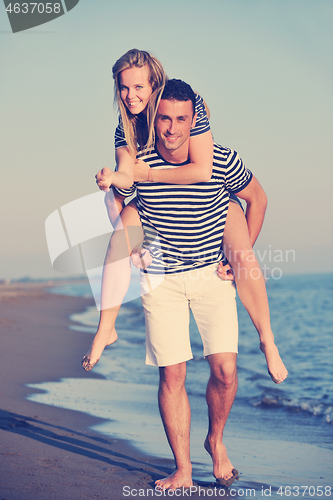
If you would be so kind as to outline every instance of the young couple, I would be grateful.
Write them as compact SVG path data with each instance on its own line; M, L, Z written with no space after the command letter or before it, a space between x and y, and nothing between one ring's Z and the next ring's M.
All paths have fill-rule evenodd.
M262 225L266 206L266 196L259 183L243 163L236 152L213 143L204 101L185 83L179 80L168 80L159 61L148 53L134 49L122 56L114 65L115 96L120 116L115 136L117 171L105 168L96 175L99 188L108 191L111 185L117 189L107 192L106 199L109 216L115 228L107 253L103 274L100 322L90 349L82 361L83 368L88 371L96 364L105 346L116 341L115 321L130 280L130 254L134 251L145 261L144 249L151 243L151 235L158 235L159 246L150 245L151 260L147 269L142 271L142 297L146 322L146 363L160 367L159 407L167 437L175 458L176 470L170 477L156 481L157 488L175 488L192 486L189 446L190 409L185 388L186 361L192 358L188 328L190 306L198 326L211 372L206 394L210 426L204 446L213 459L213 474L221 485L230 485L238 476L228 457L222 441L223 432L237 389L236 359L238 332L234 287L227 268L220 265L224 250L233 271L238 293L259 334L260 348L265 355L269 373L275 383L281 383L287 376L287 371L279 355L271 328L268 303L264 279L252 249ZM247 202L246 218L235 197L234 193ZM123 200L136 192L137 197L123 209ZM150 286L162 274L164 278L158 286Z

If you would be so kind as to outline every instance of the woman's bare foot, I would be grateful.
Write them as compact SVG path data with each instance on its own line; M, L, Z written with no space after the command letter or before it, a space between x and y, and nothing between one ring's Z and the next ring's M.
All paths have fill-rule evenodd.
M92 343L90 349L87 353L83 358L81 364L84 370L87 371L91 370L98 361L105 347L112 344L117 340L118 336L114 326L108 331L98 329L97 333L96 333Z
M234 468L229 459L227 455L227 451L225 446L222 441L214 445L207 435L204 445L204 447L209 454L212 458L213 464L213 474L216 479L222 478L227 480L233 477L233 472Z
M186 488L190 488L193 484L192 479L192 470L191 468L187 470L178 469L166 478L155 481L155 487L160 490L165 490L170 489L175 490L182 487Z
M278 384L284 381L288 377L288 372L279 354L278 349L274 342L266 343L260 342L260 349L264 354L265 356L269 374L274 382Z

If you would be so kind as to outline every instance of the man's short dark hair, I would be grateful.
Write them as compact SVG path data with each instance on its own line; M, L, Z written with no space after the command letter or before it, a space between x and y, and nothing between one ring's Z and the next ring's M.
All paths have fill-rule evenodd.
M186 101L191 100L193 107L193 117L195 113L196 99L195 94L190 85L183 81L179 79L171 79L166 82L161 98L161 99L168 100Z

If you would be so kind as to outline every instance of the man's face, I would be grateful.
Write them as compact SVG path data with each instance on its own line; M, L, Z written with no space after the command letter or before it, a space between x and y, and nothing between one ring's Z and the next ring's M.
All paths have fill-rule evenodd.
M156 134L159 141L159 145L163 145L165 149L169 151L188 150L188 144L191 129L195 124L196 114L193 118L193 109L192 100L185 101L167 100L161 99L155 120L155 124Z

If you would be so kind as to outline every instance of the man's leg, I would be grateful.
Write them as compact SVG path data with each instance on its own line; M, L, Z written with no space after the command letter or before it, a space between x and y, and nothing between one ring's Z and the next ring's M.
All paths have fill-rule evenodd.
M205 442L205 448L212 458L213 462L213 475L217 478L230 479L233 475L232 473L233 467L228 457L226 448L222 441L224 428L237 392L237 380L236 353L219 353L209 355L207 358L209 362L211 373L206 392L206 398L208 406L209 424L208 433Z
M216 264L200 269L198 273L193 273L192 280L188 280L188 287L191 288L190 305L204 345L204 354L210 365L210 376L207 387L206 396L209 418L209 427L207 437L205 441L205 448L211 456L213 461L213 474L218 478L228 479L234 477L232 472L233 466L228 458L226 449L222 441L224 428L232 406L237 390L237 373L236 362L238 347L238 325L235 286L230 282L220 280L216 274Z
M167 478L156 481L156 486L162 489L174 489L192 486L192 468L190 460L190 428L191 412L188 397L185 389L186 367L186 361L178 364L164 367L160 367L160 380L158 396L160 412L167 438L175 458L176 471Z
M174 489L192 486L192 469L190 459L190 422L191 416L189 402L185 388L186 368L186 361L193 357L189 337L189 323L190 319L188 299L186 293L183 272L172 276L165 275L162 283L148 291L144 287L146 286L142 278L141 283L143 289L142 302L144 308L146 324L146 363L152 365L159 366L160 382L158 395L160 412L167 437L175 459L176 471L168 477L157 481L155 485L161 489ZM219 284L223 282L216 277Z

